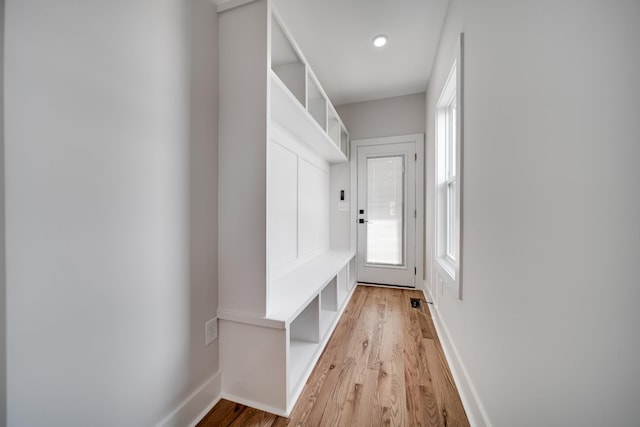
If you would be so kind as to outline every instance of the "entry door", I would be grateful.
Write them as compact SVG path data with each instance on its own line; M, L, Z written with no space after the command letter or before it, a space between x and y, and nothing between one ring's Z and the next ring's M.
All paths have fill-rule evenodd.
M357 238L358 282L416 287L416 144L412 142L399 143L358 147L357 166Z

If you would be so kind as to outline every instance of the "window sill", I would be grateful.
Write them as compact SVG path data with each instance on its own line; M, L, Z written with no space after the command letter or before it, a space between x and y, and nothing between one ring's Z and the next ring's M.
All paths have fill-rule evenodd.
M436 260L442 272L446 274L454 283L457 279L457 269L458 271L457 265L448 257L444 256L436 258Z

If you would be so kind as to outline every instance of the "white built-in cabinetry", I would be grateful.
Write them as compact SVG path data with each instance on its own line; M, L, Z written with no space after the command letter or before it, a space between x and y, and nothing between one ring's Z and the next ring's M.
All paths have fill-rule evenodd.
M355 254L350 238L348 153L349 145L348 132L298 47L273 9L271 0L228 2L219 7L219 304L218 310L223 397L285 416L290 412L355 286ZM345 193L344 202L339 201L342 189Z

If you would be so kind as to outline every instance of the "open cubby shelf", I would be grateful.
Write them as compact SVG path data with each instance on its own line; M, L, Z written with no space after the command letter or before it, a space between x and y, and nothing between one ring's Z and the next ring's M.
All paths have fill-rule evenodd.
M307 72L307 109L312 117L326 133L327 127L327 101L321 90L319 88L319 84L311 77L311 73Z
M271 119L278 123L294 136L298 138L304 143L308 145L316 154L330 163L347 162L347 155L335 144L330 139L328 135L325 131L311 115L309 112L296 102L296 99L279 77L275 73L271 73Z
M347 298L339 299L338 285L340 276L346 277L348 273L348 262L320 291L319 295L312 299L305 309L292 321L289 345L289 360L288 391L291 398L300 392L315 363L320 355L339 319L340 315L346 306ZM349 293L354 290L354 283L350 285ZM314 313L311 318L308 313ZM317 336L317 341L312 340ZM292 332L296 330L295 336Z
M340 138L342 130L340 121L337 117L337 113L332 109L328 110L327 127L327 133L332 142L338 147L340 147Z
M307 305L314 298L330 286L335 287L331 282L340 271L345 268L347 264L355 254L349 251L330 251L322 255L316 257L270 284L269 310L266 317L275 320L282 321L285 325L292 322Z
M320 315L320 332L322 335L326 334L330 327L335 317L336 313L335 311L325 310L321 310Z
M318 133L313 138L312 148L322 157L331 163L344 162L348 160L348 132L311 69L306 63L303 56L278 18L274 15L272 22L271 53L271 113L272 119L277 121L299 138L303 134L307 139L313 133Z
M297 340L290 340L289 344L290 348L290 368L288 386L289 390L295 387L302 377L305 371L317 350L320 344Z
M271 62L271 69L279 78L285 86L303 108L306 104L305 98L306 92L306 66L284 33L279 23L274 19L272 23Z

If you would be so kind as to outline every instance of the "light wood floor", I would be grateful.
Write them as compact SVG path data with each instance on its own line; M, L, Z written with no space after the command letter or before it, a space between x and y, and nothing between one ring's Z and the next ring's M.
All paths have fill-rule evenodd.
M426 304L418 309L410 308L410 297L421 298L422 292L411 290L358 286L292 412L288 419L224 400L220 401L198 425L199 427L228 426L357 426L469 426L468 421L445 359Z

